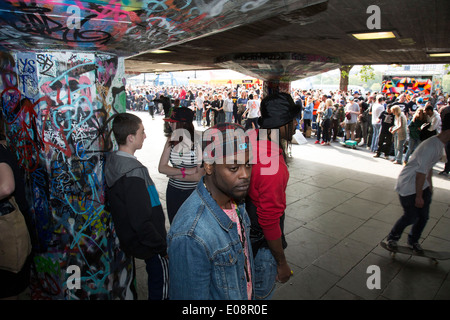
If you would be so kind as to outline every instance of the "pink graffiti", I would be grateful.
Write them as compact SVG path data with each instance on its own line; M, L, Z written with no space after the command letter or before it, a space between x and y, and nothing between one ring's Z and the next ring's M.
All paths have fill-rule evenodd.
M98 58L97 63L99 67L98 72L98 79L100 83L104 84L108 83L111 78L111 76L115 74L116 72L115 66L114 63L105 61L99 60Z
M96 19L112 19L116 22L122 23L125 21L130 20L132 21L138 17L135 12L131 11L123 10L122 7L122 0L115 0L111 1L107 4L103 4L102 6L96 6L94 10L91 6L85 6L85 1L76 0L75 2L78 7L85 12L92 14L96 14L97 15Z

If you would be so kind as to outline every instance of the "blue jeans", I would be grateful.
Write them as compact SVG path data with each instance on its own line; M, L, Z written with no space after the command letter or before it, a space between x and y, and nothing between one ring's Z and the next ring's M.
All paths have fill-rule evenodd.
M322 127L319 125L317 125L316 135L317 137L317 141L321 141L320 140L322 136ZM323 142L323 139L322 140Z
M201 126L203 111L202 109L197 109L196 112L196 117L197 125L200 126Z
M225 122L228 123L232 123L233 112L225 112Z
M277 273L277 265L275 260L269 248L260 248L257 253L255 260L255 271L253 276L254 282L254 289L255 299L260 300L270 300L274 293L275 289L275 284Z
M410 137L408 144L408 149L405 158L406 163L408 161L410 156L416 148L417 148L421 141L419 138L415 139Z
M396 132L394 135L394 150L395 160L398 162L402 162L403 158L403 150L404 144L406 140L405 139L401 140L398 139L398 135Z
M387 239L388 241L393 240L398 241L400 238L405 228L413 223L413 226L408 236L408 243L413 244L418 242L429 218L429 210L432 198L432 194L430 188L426 188L423 192L424 205L423 208L417 208L415 205L415 200L416 194L411 195L403 197L399 196L401 205L402 205L404 212L403 216L398 220L392 229Z
M301 117L299 118L300 117L296 117L297 124L296 129L297 130L302 131L300 125L301 121Z
M371 151L373 152L377 152L378 148L379 137L381 126L380 122L376 124L372 124L373 130L371 145Z

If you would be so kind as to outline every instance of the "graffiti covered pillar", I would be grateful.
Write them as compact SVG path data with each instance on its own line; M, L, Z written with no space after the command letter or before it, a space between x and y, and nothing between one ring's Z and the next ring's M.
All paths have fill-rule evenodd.
M111 149L108 120L113 114L125 112L125 93L124 60L113 55L78 52L44 52L18 52L10 54L1 53L2 78L1 89L2 111L7 123L7 141L10 148L16 155L20 165L26 174L26 183L33 225L33 247L35 251L31 284L31 299L124 299L133 297L130 287L132 263L120 249L110 214L105 206L103 165L106 151ZM79 286L67 286L67 279L75 274L73 270L80 270Z
M264 81L263 88L264 96L267 96L274 93L279 93L279 92L291 94L291 81L284 81L276 79L277 80L271 79L266 80L268 81Z
M219 66L223 68L229 69L264 80L263 97L276 92L291 93L291 82L300 79L312 76L335 69L339 66L338 58L307 54L287 52L256 52L254 53L241 53L224 56L216 58L215 63Z

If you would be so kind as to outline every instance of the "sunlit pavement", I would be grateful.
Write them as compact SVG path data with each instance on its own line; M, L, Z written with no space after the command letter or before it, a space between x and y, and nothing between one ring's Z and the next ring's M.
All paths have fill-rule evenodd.
M441 261L436 265L426 258L397 254L394 259L379 244L387 235L395 222L403 214L394 186L402 167L382 158L373 158L373 154L364 148L348 149L336 142L329 146L316 145L314 136L305 145L293 145L289 164L290 177L287 193L287 204L285 230L288 246L285 252L294 275L287 283L277 285L274 299L280 300L317 299L339 299L343 300L362 299L450 299L450 260ZM424 248L440 251L450 251L450 178L436 175L443 169L444 164L440 161L434 169L434 191L429 220L421 239ZM165 210L165 194L168 178L158 172L159 159L165 142L162 117L157 115L153 121L147 112L132 112L142 118L147 136L143 148L136 153L137 158L146 165L159 193L162 204ZM146 271L143 261L137 260L138 299L147 299ZM406 243L409 226L399 243Z

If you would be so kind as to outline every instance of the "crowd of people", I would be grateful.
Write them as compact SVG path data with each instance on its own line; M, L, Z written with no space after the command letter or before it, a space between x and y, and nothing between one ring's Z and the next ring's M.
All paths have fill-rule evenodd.
M406 164L411 155L421 142L440 132L441 118L449 109L450 97L435 93L430 94L405 92L399 95L394 95L376 92L365 95L358 91L332 91L291 89L291 96L300 109L299 113L296 117L297 127L306 138L315 137L315 144L329 146L333 142L356 141L360 147L364 147L374 153L374 158L383 155L395 164ZM148 110L153 115L157 113L170 115L171 108L177 100L177 106L187 107L195 112L195 120L198 126L209 127L218 123L231 122L244 125L245 129L258 128L257 120L260 116L260 105L263 93L258 85L249 87L239 85L235 88L201 86L203 87L141 87L127 90L127 108L131 110ZM440 175L448 175L450 169L448 163Z

